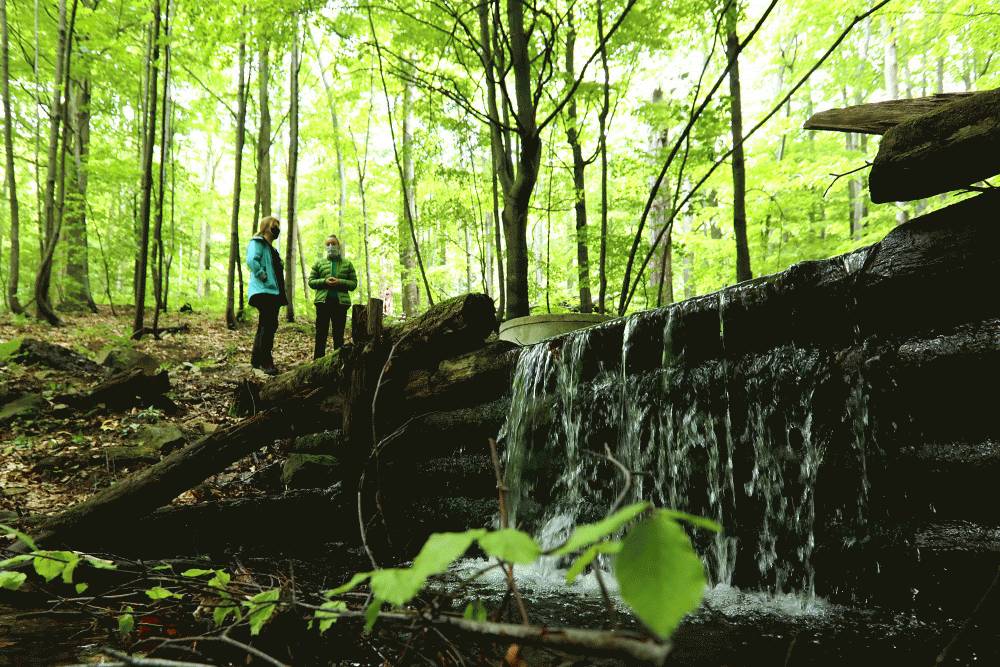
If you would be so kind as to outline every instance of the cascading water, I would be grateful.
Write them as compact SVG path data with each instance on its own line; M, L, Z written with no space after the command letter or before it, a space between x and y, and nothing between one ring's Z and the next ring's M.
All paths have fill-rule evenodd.
M829 366L829 359L818 351L789 344L733 359L726 352L726 293L718 293L693 304L688 302L631 316L624 322L620 340L607 335L612 324L581 331L524 349L516 367L511 410L502 434L512 517L548 546L563 540L574 525L604 515L621 492L623 480L603 458L605 447L633 474L626 500L648 499L656 504L714 518L726 529L716 536L695 535L712 583L731 584L737 564L737 542L748 554L740 560L757 571L740 576L774 592L799 592L807 604L815 594L816 488L831 439L848 437L860 461L862 497L869 491L865 467L870 431L867 422L867 393L860 377L846 389L845 430L833 434L815 425L817 389ZM688 349L682 324L696 307L718 318L716 352L699 356ZM620 341L620 350L609 350L610 341ZM863 497L858 502L859 519L865 510Z

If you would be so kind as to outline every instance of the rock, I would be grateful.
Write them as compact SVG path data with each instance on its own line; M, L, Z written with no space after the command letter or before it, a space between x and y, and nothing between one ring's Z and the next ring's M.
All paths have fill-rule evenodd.
M108 457L119 466L131 466L138 463L154 463L160 460L160 454L158 449L149 447L142 443L118 445L109 447L104 450Z
M0 524L9 526L14 524L18 522L20 518L18 514L12 511L0 510Z
M182 431L175 425L171 423L145 425L135 433L135 438L140 441L142 446L154 451L165 454L184 445L186 439Z
M44 365L57 370L92 373L99 371L99 366L92 360L68 348L41 340L27 338L17 342L11 341L5 345L5 356L11 360L26 365Z
M342 447L343 439L342 431L338 429L318 432L300 436L295 439L291 447L291 452L295 453L304 454L330 455L334 454Z
M339 461L335 456L329 455L292 453L282 467L281 482L289 488L319 488L329 486L337 479L339 471Z
M17 418L29 417L37 415L47 404L45 400L40 394L34 393L30 393L19 397L5 404L0 410L0 424L4 424Z
M140 368L150 373L156 373L161 363L155 357L129 347L109 347L102 350L98 355L97 359L99 364L117 373L136 368Z

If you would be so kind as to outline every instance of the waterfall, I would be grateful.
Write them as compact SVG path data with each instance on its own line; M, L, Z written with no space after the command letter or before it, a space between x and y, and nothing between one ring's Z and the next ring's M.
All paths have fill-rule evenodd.
M732 584L738 562L757 571L739 575L774 593L796 592L810 599L816 594L814 556L817 540L817 485L832 444L854 453L860 477L856 521L863 521L869 488L866 459L872 454L867 385L859 374L844 386L837 428L816 425L817 401L827 399L831 363L829 356L814 348L786 344L740 356L727 351L727 313L740 294L733 289L582 330L523 349L516 366L510 412L502 433L511 519L550 546L564 539L575 524L603 517L624 490L627 503L641 500L713 518L726 528L720 535L693 535L712 583ZM687 329L695 316L706 322L711 316L718 340L701 339ZM606 459L606 450L632 474L627 490L621 472Z

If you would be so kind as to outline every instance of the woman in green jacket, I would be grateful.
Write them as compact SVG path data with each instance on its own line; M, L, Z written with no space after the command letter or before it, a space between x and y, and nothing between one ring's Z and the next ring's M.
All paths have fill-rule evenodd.
M329 332L332 324L334 350L339 349L343 345L347 313L352 301L349 292L357 288L357 279L355 270L351 262L342 256L342 248L338 237L331 234L325 241L325 258L318 261L313 265L308 285L315 291L316 325L314 360L324 356Z

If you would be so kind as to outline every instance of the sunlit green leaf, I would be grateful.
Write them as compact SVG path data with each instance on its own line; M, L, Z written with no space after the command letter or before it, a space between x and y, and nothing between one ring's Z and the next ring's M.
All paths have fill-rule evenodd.
M121 636L125 636L132 632L135 626L135 620L132 613L123 613L117 617L117 625L118 631ZM131 606L127 609L131 612Z
M484 552L503 561L519 564L529 564L535 562L541 554L541 550L536 541L530 535L518 530L509 528L490 532L478 538L479 543Z
M615 541L605 542L592 545L573 561L566 574L566 582L571 584L600 553L611 554L620 552L622 546L621 542Z
M653 506L647 502L641 502L624 507L601 521L576 527L565 544L554 552L555 555L565 555L575 552L596 542L614 533L643 512Z
M145 591L146 595L152 600L160 600L173 597L179 598L183 597L182 594L173 592L161 586L156 586Z
M26 579L26 575L22 572L8 571L0 571L0 589L16 590L23 584Z
M414 598L421 590L426 582L426 577L419 572L410 568L387 568L372 572L370 581L371 589L375 597L391 605L402 606Z
M339 595L352 590L362 583L368 580L372 576L372 572L356 573L348 582L340 586L325 592L326 596L332 596Z
M371 601L365 611L365 620L364 631L366 634L371 632L380 612L384 602L377 598L371 599Z
M181 573L182 576L187 577L198 577L206 575L215 574L216 570L204 569L192 568L186 570Z
M484 534L485 530L478 529L462 532L449 532L432 534L421 549L413 563L413 569L426 576L442 573L457 559L461 557L471 545L474 540Z
M322 604L320 609L315 611L314 618L317 622L319 631L322 634L331 627L348 608L346 604L342 601L337 600L333 601L328 600Z
M649 629L662 638L669 637L686 614L696 609L700 603L706 583L703 566L682 526L664 512L657 512L630 530L614 563L614 570L621 596L635 614Z
M272 616L276 610L280 596L280 588L275 588L257 594L253 596L246 602L244 602L244 606L248 607L248 614L247 619L250 625L251 635L258 635L263 627Z
M722 526L717 522L708 518L671 509L661 509L657 512L661 512L674 519L686 522L693 526L715 532L722 532Z

